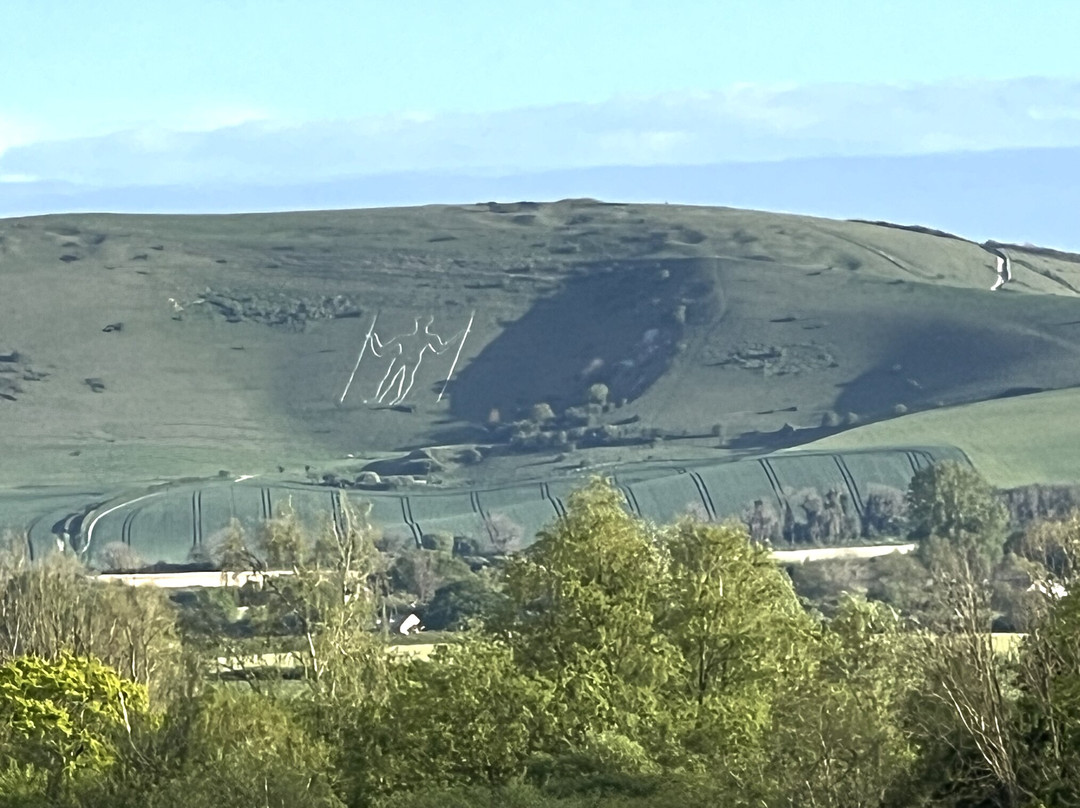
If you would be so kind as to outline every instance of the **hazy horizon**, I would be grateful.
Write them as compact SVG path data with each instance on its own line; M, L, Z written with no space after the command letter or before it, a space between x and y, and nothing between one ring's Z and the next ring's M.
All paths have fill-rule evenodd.
M756 207L814 215L901 219L971 235L1080 249L1060 207L1075 204L1080 164L1080 75L1069 57L1068 32L1080 24L1080 8L1064 2L1043 4L1038 15L1007 2L908 3L902 9L834 0L806 7L783 0L734 9L704 7L692 1L622 5L605 0L582 7L559 0L541 10L514 10L481 0L449 7L423 2L406 7L372 8L334 0L261 6L193 1L165 8L108 0L93 9L13 0L7 14L19 36L0 56L0 69L19 78L0 101L0 217L74 211L238 212L472 201L477 193L509 199L597 198Z

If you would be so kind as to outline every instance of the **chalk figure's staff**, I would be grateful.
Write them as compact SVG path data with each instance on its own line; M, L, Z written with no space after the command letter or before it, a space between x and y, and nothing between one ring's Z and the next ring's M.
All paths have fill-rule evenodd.
M379 312L376 312L364 340L362 347L344 390L339 400L339 405L343 404L344 400L348 393L362 358L372 337Z
M463 334L449 372L437 398L437 402L440 401L453 374L460 356L461 352L469 334L474 320L475 311L472 311L467 326Z

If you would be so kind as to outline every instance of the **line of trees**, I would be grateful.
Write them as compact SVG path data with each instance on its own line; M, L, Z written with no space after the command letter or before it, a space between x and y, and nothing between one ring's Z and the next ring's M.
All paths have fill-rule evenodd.
M388 651L387 614L396 576L415 575L415 559L399 569L364 508L348 508L342 525L312 532L289 513L267 522L251 537L237 525L221 539L219 556L230 565L291 571L249 591L243 616L219 592L170 601L157 591L94 583L64 558L33 564L9 554L0 567L0 805L145 806L561 806L889 806L930 805L1027 807L1076 804L1080 789L1080 595L1072 594L1080 558L1080 514L1034 526L1018 545L1037 580L1038 608L1026 637L1009 654L994 645L991 572L1006 555L1008 514L993 491L969 468L943 463L917 473L906 497L924 609L919 624L883 602L845 595L826 618L802 604L788 576L740 523L711 524L687 519L659 527L628 514L616 489L598 480L572 497L567 514L540 533L535 543L484 572L470 620L427 656ZM258 652L291 652L292 674L262 659L228 681L213 676L214 661L231 650L238 662ZM424 551L452 559L452 547ZM464 575L436 589L462 588Z
M814 487L785 491L784 505L778 510L770 501L759 499L744 508L740 518L756 541L767 541L776 545L804 545L831 546L906 537L915 527L909 519L907 492L891 486L871 484L866 487L861 510L856 508L846 488L835 487L822 490ZM1006 509L1009 524L1015 531L1043 521L1060 521L1080 507L1080 486L1034 484L994 493L993 497ZM929 473L924 471L920 478L925 480Z
M896 538L904 535L908 528L905 492L889 486L870 485L861 513L855 506L845 488L830 488L822 492L813 487L786 493L783 509L779 511L768 501L759 499L743 510L741 518L753 540L778 545L801 546L809 545L830 546Z

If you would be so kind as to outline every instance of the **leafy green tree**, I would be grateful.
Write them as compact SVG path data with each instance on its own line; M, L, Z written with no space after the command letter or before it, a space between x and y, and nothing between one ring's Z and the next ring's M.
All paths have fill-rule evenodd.
M216 808L240 808L254 805L281 808L340 808L344 805L333 789L332 750L310 732L301 713L286 700L255 693L212 690L174 713L158 741L156 753L171 760L167 775L135 783L132 798L150 808L185 808L189 806L212 806Z
M502 604L502 597L482 575L469 574L469 576L443 585L435 593L424 613L424 623L427 629L437 631L464 629L469 621L479 619L488 620L497 614Z
M378 789L387 793L430 785L469 784L501 785L523 778L527 763L542 735L538 732L555 692L550 681L524 673L516 664L511 648L500 640L473 635L462 642L440 646L430 660L411 659L394 671L395 688L388 708L396 727L377 757L366 756L369 761L378 760L378 771L369 773L369 783L378 778Z
M753 504L745 509L743 515L743 520L749 531L751 539L760 543L769 543L781 540L783 536L783 524L773 505L762 499L756 499Z
M621 734L636 742L660 747L665 725L659 687L676 672L676 654L656 626L656 606L665 590L666 560L655 540L655 529L626 512L621 495L605 481L595 480L571 497L566 515L540 533L537 542L522 554L508 560L505 576L507 607L499 628L523 670L551 681L556 696L548 712L548 731L569 749L580 748L588 738L602 732Z
M464 579L472 575L469 567L465 562L446 551L422 549L413 549L403 553L396 558L390 570L391 579L397 588L414 594L421 603L429 603L441 586L447 583Z
M916 471L910 483L907 495L909 525L912 537L925 543L935 538L992 566L1001 558L1008 520L1008 511L996 497L992 488L974 469L954 461L943 461Z
M677 649L678 675L669 677L666 689L679 705L685 724L680 733L687 751L696 757L714 761L721 759L730 767L759 753L771 720L772 705L805 655L813 624L801 609L790 580L762 547L751 542L747 529L737 522L719 525L685 520L663 532L662 543L670 559L661 622L665 638Z
M1036 584L1035 593L1042 601L1042 618L1033 626L1019 649L1018 682L1021 693L1019 704L1024 736L1029 752L1026 759L1026 768L1033 788L1047 805L1067 804L1072 795L1080 793L1080 593L1075 589L1077 564L1080 559L1080 513L1074 512L1069 518L1033 527L1025 538L1030 551L1043 553L1052 574Z
M870 538L888 537L892 538L904 535L907 527L907 504L904 490L882 485L870 484L867 488L862 517L864 537Z
M184 667L183 653L177 628L176 610L163 591L152 587L132 587L116 582L106 585L88 576L84 568L74 559L56 554L34 563L19 563L6 567L0 564L0 662L29 654L53 661L64 651L80 656L92 656L150 688L156 697L179 685Z
M918 658L912 653L915 646L897 614L884 605L849 596L842 600L835 618L822 626L805 660L808 666L781 698L770 741L773 752L770 769L776 789L768 800L770 804L831 806L837 808L877 807L910 778L918 751L904 720L908 701L921 682Z
M2 755L16 764L45 772L45 794L52 799L59 796L63 787L81 770L103 772L115 761L120 741L131 732L132 723L148 713L148 696L145 687L122 679L115 671L95 659L62 653L54 662L36 657L19 657L0 666L0 735L3 739Z
M314 690L332 692L340 685L370 687L379 689L384 661L383 640L371 631L376 626L377 595L383 575L382 558L374 545L379 533L370 520L370 502L358 507L343 500L343 525L325 523L313 529L302 523L291 507L260 526L254 548L249 551L249 570L266 573L276 571L285 575L266 575L264 582L264 639L271 646L279 642L280 633L295 633L303 639L304 650L298 654L306 680ZM343 679L354 680L346 685Z

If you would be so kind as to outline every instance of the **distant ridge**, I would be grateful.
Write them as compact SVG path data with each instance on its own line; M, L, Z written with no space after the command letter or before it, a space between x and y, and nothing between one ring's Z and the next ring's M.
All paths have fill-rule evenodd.
M357 176L298 184L277 184L270 177L265 184L97 188L53 182L0 182L0 216L100 211L162 213L260 212L418 205L492 199L553 201L574 196L637 202L665 202L793 212L828 217L890 222L934 223L934 228L978 241L993 238L1008 244L1034 243L1065 251L1080 251L1080 234L1075 225L1080 203L1080 148L1048 148L901 156L834 157L767 162L674 166L613 166L528 173L439 171Z

